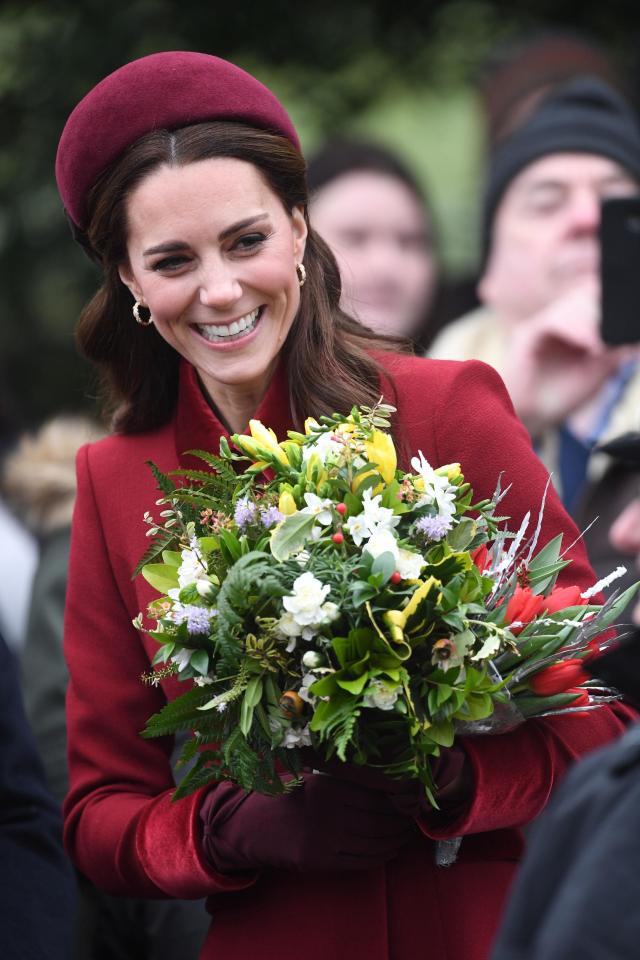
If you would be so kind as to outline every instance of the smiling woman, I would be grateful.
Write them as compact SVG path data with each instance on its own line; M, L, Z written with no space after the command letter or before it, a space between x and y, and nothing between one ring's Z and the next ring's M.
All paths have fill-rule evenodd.
M148 718L182 691L171 671L156 675L157 684L140 684L156 652L155 640L132 626L156 595L145 579L130 576L148 545L142 518L157 496L149 459L164 473L201 466L193 451L212 450L255 417L275 432L261 431L267 446L307 419L386 399L398 409L392 424L403 464L419 453L425 473L435 464L459 462L478 499L490 497L503 471L511 484L500 506L517 527L544 496L547 478L510 406L501 380L486 366L420 359L398 353L399 342L366 331L341 310L339 270L329 249L308 225L305 165L291 121L272 93L242 70L215 57L193 53L159 53L128 64L98 84L74 110L63 132L57 158L58 185L76 237L103 268L103 283L80 317L77 342L103 372L114 435L80 450L64 641L70 676L67 700L70 786L65 809L66 846L81 871L110 893L158 898L211 898L214 919L201 960L281 957L284 942L303 945L305 960L481 960L486 957L521 845L517 827L537 815L570 758L617 734L621 725L612 706L581 716L534 720L501 737L464 738L442 752L433 771L441 810L425 810L418 781L398 781L337 761L329 776L305 767L299 787L274 798L246 792L229 781L206 786L174 803L170 740L139 737ZM551 492L539 531L540 545L562 533L571 546L571 582L590 587L593 577L576 531ZM435 841L467 835L458 862L446 871L435 865ZM303 678L293 676L281 698L300 702ZM310 557L307 573L325 597L328 588ZM341 503L344 529L355 540L356 520ZM389 466L390 450L379 444L382 471ZM346 535L338 529L329 549L340 549ZM191 603L194 634L201 607ZM240 496L230 510L249 509ZM338 611L339 595L323 601Z

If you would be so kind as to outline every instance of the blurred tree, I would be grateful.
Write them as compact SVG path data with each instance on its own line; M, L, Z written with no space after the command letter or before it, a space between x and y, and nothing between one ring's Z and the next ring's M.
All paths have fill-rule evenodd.
M86 366L75 356L71 334L79 310L96 284L97 270L70 241L52 175L56 144L68 112L96 81L129 59L159 50L184 48L207 51L232 59L264 80L288 106L307 150L325 133L352 126L391 137L421 174L434 172L423 159L429 154L439 170L445 195L440 207L453 225L453 264L464 265L472 256L467 215L474 205L473 191L478 141L469 118L474 110L470 81L490 46L513 30L534 25L541 18L558 25L574 25L574 5L558 0L538 3L533 14L531 0L451 0L356 0L347 4L333 0L305 7L287 0L264 3L206 3L201 0L5 0L0 10L0 378L12 415L28 426L61 409L92 407L94 392ZM586 0L581 6L581 24L623 50L629 39L624 33L636 6L616 18L611 6ZM432 138L421 113L435 119Z

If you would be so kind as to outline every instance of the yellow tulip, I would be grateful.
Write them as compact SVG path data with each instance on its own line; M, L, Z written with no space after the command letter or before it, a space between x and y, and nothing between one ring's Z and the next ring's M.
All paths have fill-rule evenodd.
M405 618L402 612L397 610L388 610L383 613L382 617L383 621L388 628L392 640L396 643L401 643L404 639L404 632Z
M305 433L308 437L315 430L320 429L320 425L316 419L312 417L308 417L304 423L304 427Z
M279 511L285 516L289 516L297 512L297 508L295 500L289 491L285 491L280 494L278 506Z
M378 430L374 430L370 439L364 442L364 448L367 459L373 464L377 465L379 473L387 484L393 481L397 467L397 456L391 435Z

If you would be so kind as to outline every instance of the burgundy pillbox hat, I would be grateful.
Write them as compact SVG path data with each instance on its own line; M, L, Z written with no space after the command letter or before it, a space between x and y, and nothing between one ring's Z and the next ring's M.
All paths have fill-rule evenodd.
M157 129L174 129L211 120L235 120L280 134L288 139L300 150L299 140L290 118L273 93L255 78L232 63L208 54L184 51L154 53L126 64L98 83L79 103L68 118L59 143L56 160L56 180L67 214L75 227L84 230L87 225L87 195L101 173L128 147L147 133Z

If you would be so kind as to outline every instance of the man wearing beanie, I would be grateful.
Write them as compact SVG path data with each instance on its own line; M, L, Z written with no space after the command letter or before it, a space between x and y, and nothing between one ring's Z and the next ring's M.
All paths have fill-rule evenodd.
M537 451L551 472L567 508L583 529L597 516L601 518L585 539L597 574L606 575L618 559L607 539L608 527L635 489L605 487L604 476L611 459L603 452L590 456L593 445L638 426L640 411L640 370L630 349L608 349L600 339L599 241L600 203L604 198L634 195L640 190L640 126L631 108L619 94L597 78L583 75L555 89L496 150L491 161L484 201L482 231L483 257L478 293L483 306L448 326L434 342L429 355L449 359L480 359L494 366L504 379L518 414L528 428Z

